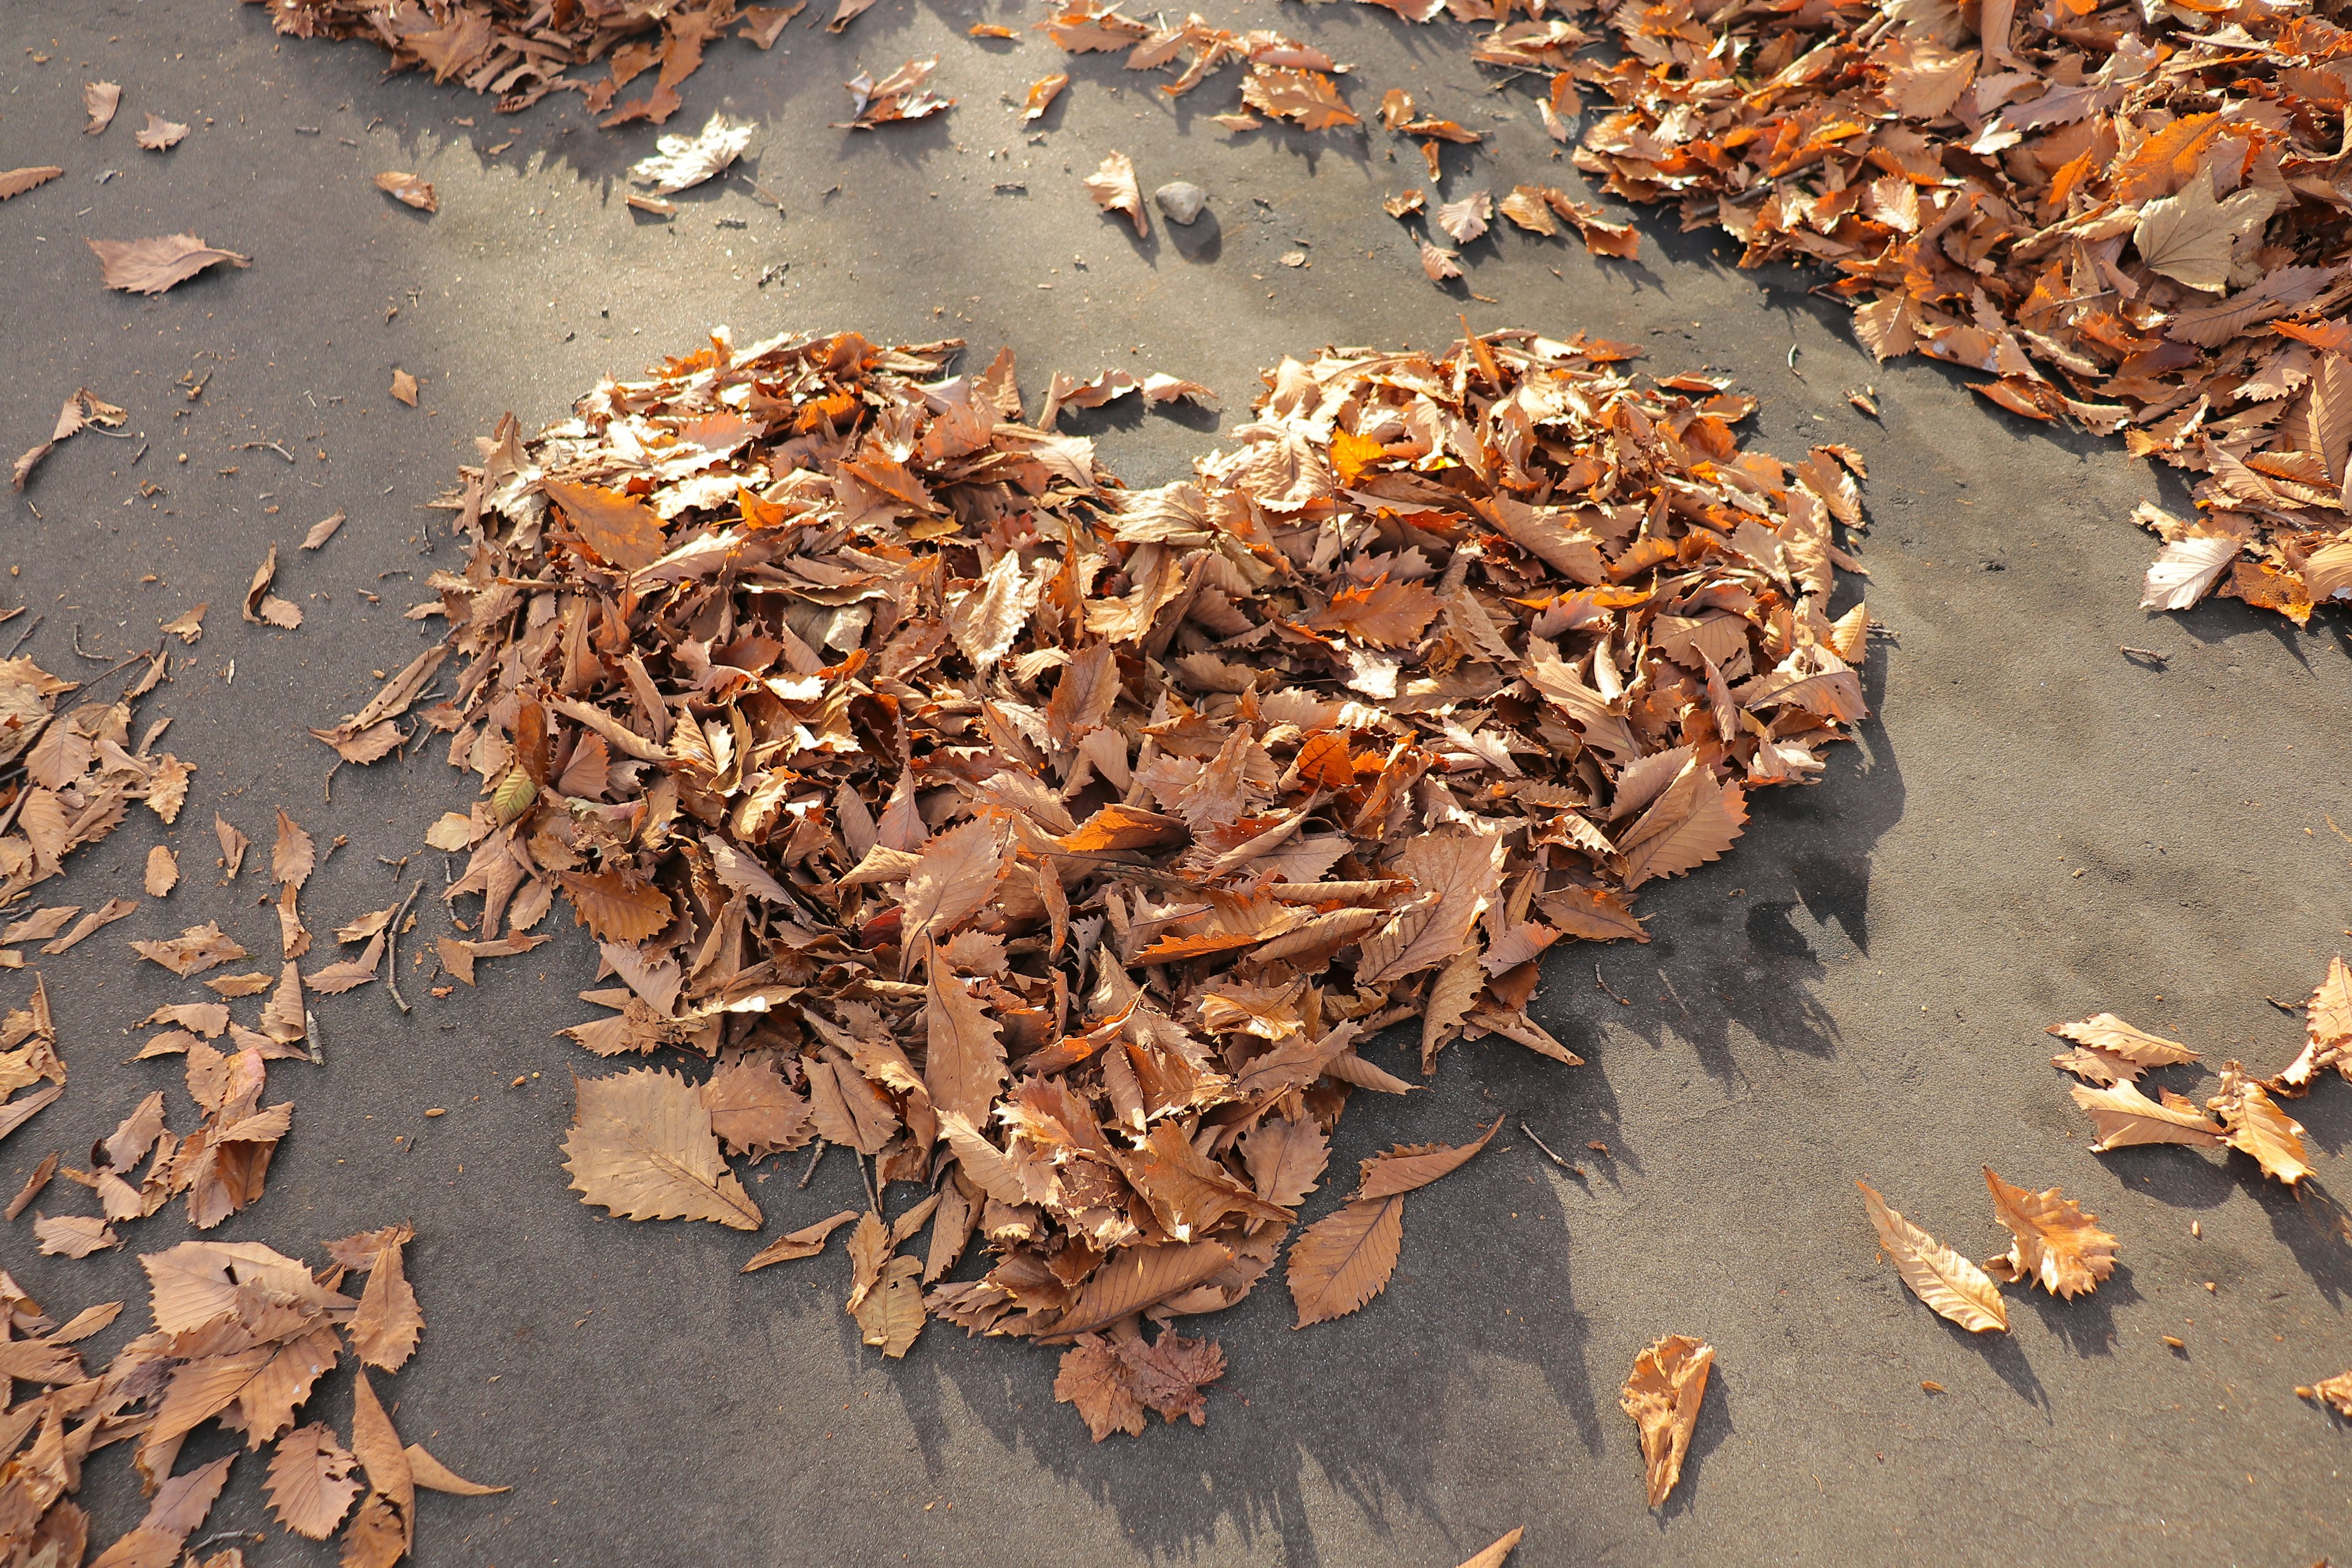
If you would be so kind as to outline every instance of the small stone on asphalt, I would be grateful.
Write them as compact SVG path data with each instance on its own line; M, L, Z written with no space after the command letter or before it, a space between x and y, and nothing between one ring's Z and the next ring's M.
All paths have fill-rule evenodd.
M1180 225L1191 225L1205 208L1205 193L1198 186L1188 182L1179 181L1164 184L1154 191L1154 201L1171 221Z

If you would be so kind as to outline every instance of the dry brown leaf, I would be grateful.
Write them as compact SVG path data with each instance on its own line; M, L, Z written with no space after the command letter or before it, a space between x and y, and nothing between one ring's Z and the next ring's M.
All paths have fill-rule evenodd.
M362 1361L387 1373L397 1372L414 1352L425 1325L418 1300L405 1277L401 1242L396 1239L378 1250L368 1265L368 1281L357 1309L345 1325L353 1348Z
M1102 210L1126 213L1139 237L1149 237L1150 230L1148 216L1132 163L1124 153L1114 152L1107 156L1095 173L1081 181L1088 195Z
M144 127L136 133L135 141L142 149L157 152L166 151L189 135L190 128L187 124L171 121L153 112L148 111Z
M378 188L396 200L428 214L437 212L438 205L435 187L428 182L410 173L392 171L375 174L374 182Z
M315 864L315 846L311 837L280 807L277 814L276 837L272 847L272 875L275 881L298 889L307 880Z
M130 944L138 954L185 978L218 964L249 956L249 952L221 931L216 921L188 928L177 938L134 942Z
M1421 258L1426 276L1432 282L1442 282L1461 278L1463 274L1454 253L1439 248L1423 237L1418 240Z
M393 373L388 395L394 399L412 408L418 406L419 382L414 375L396 366Z
M2076 1104L2092 1117L2099 1138L2090 1146L2095 1153L2120 1147L2163 1143L2211 1147L2222 1143L2224 1130L2191 1102L2165 1089L2160 1100L2150 1100L2128 1081L2117 1081L2105 1089L2079 1083L2069 1090Z
M1402 1194L1425 1186L1457 1169L1487 1146L1507 1118L1499 1116L1475 1141L1459 1146L1432 1145L1399 1145L1385 1153L1362 1161L1360 1184L1352 1201L1364 1202Z
M242 608L243 618L250 623L269 625L283 629L293 629L300 625L303 614L296 605L269 593L277 567L278 547L273 542L263 562L257 569L245 595Z
M1667 1335L1643 1350L1637 1357L1621 1395L1621 1406L1637 1424L1646 1471L1648 1504L1654 1510L1662 1506L1678 1481L1702 1403L1715 1352L1712 1346L1687 1335Z
M495 1486L474 1482L455 1473L417 1443L405 1446L404 1453L415 1487L451 1495L472 1497L496 1495L512 1490L509 1486Z
M2143 1068L2171 1065L2197 1060L2197 1053L2179 1043L2141 1031L2111 1014L2102 1013L2078 1022L2050 1026L2048 1032Z
M123 89L119 84L109 82L91 82L85 84L82 96L89 119L84 130L86 134L97 135L107 129L117 113Z
M151 847L145 865L143 882L144 891L151 897L166 897L176 885L180 876L176 856L167 846L158 845Z
M37 1212L33 1229L42 1256L60 1256L77 1259L86 1258L96 1252L122 1245L121 1238L102 1217L71 1215L43 1216Z
M858 1210L843 1210L825 1219L784 1236L762 1248L745 1263L740 1271L747 1273L781 1262L814 1257L823 1251L830 1235L843 1225L856 1221L860 1217Z
M2239 1062L2226 1062L2216 1093L2206 1102L2226 1129L2222 1138L2230 1146L2254 1158L2265 1175L2292 1187L2314 1173L2304 1141L2305 1130L2272 1100L2261 1083L2246 1078Z
M1494 214L1494 203L1490 193L1481 190L1453 202L1442 204L1434 209L1432 220L1458 244L1467 243L1479 237L1486 232Z
M650 564L666 552L667 544L659 520L640 502L625 494L589 485L550 481L545 490L588 548L603 560L629 572Z
M1066 72L1056 72L1041 79L1031 85L1026 93L1022 117L1024 123L1033 122L1043 117L1061 92L1067 87L1070 78ZM1128 172L1129 187L1134 186L1131 165Z
M359 1461L341 1445L331 1428L322 1423L313 1423L284 1434L276 1444L268 1470L268 1486L272 1510L288 1531L314 1541L322 1541L334 1532L362 1488L352 1476Z
M1301 1328L1354 1312L1384 1289L1401 1254L1403 1198L1400 1195L1365 1202L1354 1202L1305 1229L1291 1246L1286 1276L1299 1316L1295 1327Z
M86 242L100 262L108 289L152 295L161 293L222 262L239 268L250 267L249 258L229 251L212 247L194 234L184 233L128 242L91 240Z
M566 1166L584 1201L604 1206L622 1217L707 1219L739 1229L758 1229L761 1222L759 1209L721 1158L709 1113L692 1086L667 1071L638 1069L600 1079L574 1079L577 1111L565 1142Z
M1460 1564L1460 1568L1502 1568L1524 1536L1524 1527L1516 1527Z
M65 172L61 166L27 166L0 172L0 203L8 200L60 176Z
M2114 1271L2116 1238L2095 1226L2095 1216L2084 1213L2077 1203L2062 1197L2057 1187L2036 1193L2006 1184L1987 1166L1984 1174L1993 1199L1995 1216L2015 1237L2010 1252L1983 1265L1992 1277L2011 1283L2039 1282L2048 1291L2067 1299L2093 1291Z
M1856 1181L1881 1247L1907 1287L1934 1311L1972 1332L2007 1331L2006 1306L1991 1279L1973 1263L1886 1205L1875 1189Z
M2320 1402L2335 1410L2337 1415L2352 1419L2352 1371L2324 1379L2312 1385L2298 1386L2294 1390L2297 1396Z

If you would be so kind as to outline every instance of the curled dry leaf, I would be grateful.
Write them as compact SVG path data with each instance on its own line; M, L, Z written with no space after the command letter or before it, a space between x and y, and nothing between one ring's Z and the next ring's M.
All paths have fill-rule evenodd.
M2094 1152L2145 1144L2172 1143L2210 1147L2224 1142L2224 1130L2190 1101L2168 1089L2160 1090L2160 1100L2150 1100L2128 1081L2115 1081L2107 1088L2078 1083L2070 1089L2073 1100L2092 1118L2099 1137L2091 1146Z
M126 411L102 401L86 388L79 389L65 401L48 439L16 458L11 478L16 488L21 489L33 470L56 446L87 426L119 426L128 418Z
M1148 216L1132 163L1124 153L1114 152L1108 155L1095 173L1081 182L1090 197L1103 210L1127 213L1139 237L1149 237L1150 230Z
M2113 1272L2116 1262L2116 1238L2095 1226L2095 1216L2084 1213L2077 1203L2063 1198L2057 1187L2036 1193L2005 1183L1988 1166L1984 1175L1992 1197L1996 1217L2015 1237L2010 1252L1983 1265L1994 1278L2011 1283L2039 1282L2048 1291L2067 1299L2092 1291Z
M1715 1353L1713 1347L1696 1338L1680 1334L1665 1336L1640 1352L1621 1394L1621 1406L1637 1425L1647 1477L1647 1499L1652 1510L1662 1506L1676 1484L1692 1437Z
M433 184L413 174L396 171L386 171L374 175L374 183L379 189L397 201L425 213L438 213L437 196Z
M1024 123L1033 122L1042 118L1069 82L1070 78L1067 72L1056 72L1046 76L1033 83L1026 91L1022 118ZM1130 169L1130 185L1133 180Z
M2314 1173L2304 1141L2306 1131L2274 1102L2261 1083L2245 1077L2239 1062L2226 1062L2217 1091L2206 1103L2226 1129L2222 1138L2231 1147L2254 1158L2265 1175L2292 1187Z
M167 635L179 637L184 644L192 645L202 636L202 622L209 603L200 603L170 621L161 623L161 630Z
M937 56L927 59L908 61L877 83L865 71L845 85L854 99L853 121L834 125L839 129L873 129L887 123L927 118L952 107L956 100L940 98L924 87L938 64Z
M1458 244L1467 243L1479 237L1486 232L1494 214L1494 204L1490 192L1481 190L1453 202L1442 204L1433 210L1433 220Z
M1981 1268L1886 1205L1878 1193L1865 1183L1856 1182L1880 1245L1912 1293L1937 1313L1974 1333L2007 1330L2006 1307L1993 1281Z
M762 1248L744 1264L740 1272L748 1273L780 1262L795 1260L816 1256L823 1251L830 1235L843 1225L856 1222L860 1216L857 1210L843 1210L824 1220L787 1234Z
M1054 1386L1055 1401L1075 1405L1097 1444L1116 1431L1139 1436L1145 1429L1148 1411L1156 1411L1170 1424L1184 1416L1195 1426L1205 1425L1205 1385L1223 1376L1226 1366L1221 1347L1214 1342L1185 1338L1163 1327L1158 1341L1148 1342L1139 1333L1119 1339L1084 1333L1063 1353Z
M2352 969L2340 954L2335 957L2306 1005L2306 1043L2294 1063L2266 1083L2271 1091L2293 1097L2307 1092L2316 1077L2332 1066L2345 1079L2352 1080Z
M86 83L83 91L84 105L89 117L84 134L100 134L109 127L118 111L123 89L119 84L109 82Z
M650 186L655 195L668 195L707 182L730 167L747 150L756 126L731 121L723 115L712 115L700 132L692 137L668 135L658 138L656 153L639 161L630 168L632 181Z
M212 247L194 234L184 233L127 242L89 239L86 242L101 263L105 284L110 289L151 295L162 293L211 267L225 263L241 269L250 265L249 258L229 251Z
M2352 1371L2321 1380L2313 1385L2297 1386L2294 1391L2297 1396L2321 1403L2344 1417L2352 1418Z
M1463 274L1454 253L1437 247L1425 238L1418 238L1420 256L1426 275L1432 282L1442 282L1461 278Z
M243 618L250 623L269 625L283 629L294 629L301 624L302 611L293 604L270 593L278 561L278 547L273 542L263 562L257 569L244 597L242 608Z

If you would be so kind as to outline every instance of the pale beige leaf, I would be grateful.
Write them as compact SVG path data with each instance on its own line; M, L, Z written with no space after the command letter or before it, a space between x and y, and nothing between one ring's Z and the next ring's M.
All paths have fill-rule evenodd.
M1088 195L1104 210L1122 212L1129 217L1139 237L1149 237L1150 224L1133 163L1124 153L1114 152L1106 157L1095 174L1081 181Z
M2008 1330L2005 1304L1991 1279L1970 1261L1887 1206L1874 1189L1857 1180L1871 1221L1884 1250L1912 1293L1937 1313L1974 1333Z
M493 1486L471 1481L449 1469L419 1444L411 1443L404 1450L414 1483L418 1488L450 1495L476 1497L499 1494L511 1490L510 1486Z
M170 893L179 879L179 871L176 857L169 847L158 844L151 848L146 862L143 885L147 894L152 897L163 897Z
M692 1085L667 1071L638 1069L599 1079L575 1079L577 1114L564 1145L573 1186L588 1201L632 1219L682 1218L711 1220L738 1229L757 1229L762 1221L758 1208L722 1159L709 1112Z
M150 295L161 293L222 262L241 268L251 265L247 258L227 250L213 248L194 234L184 233L130 242L90 240L86 242L102 264L105 285L110 289Z

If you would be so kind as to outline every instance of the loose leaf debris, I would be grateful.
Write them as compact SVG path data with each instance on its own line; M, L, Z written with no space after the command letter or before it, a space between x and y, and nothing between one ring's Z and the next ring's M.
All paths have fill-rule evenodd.
M1715 1353L1713 1347L1692 1336L1667 1335L1640 1352L1621 1394L1621 1406L1636 1423L1647 1474L1648 1504L1654 1510L1663 1505L1676 1483L1692 1437Z
M1113 152L1105 158L1097 172L1081 181L1089 197L1106 212L1123 212L1129 217L1139 237L1149 238L1150 227L1148 216L1132 163L1124 153Z
M651 186L655 195L668 195L709 181L730 166L747 149L755 128L752 124L730 122L724 115L713 115L698 135L691 137L670 135L658 138L656 153L631 166L632 180Z
M62 175L65 170L60 166L27 166L0 172L0 202L4 202L37 187Z
M865 71L845 85L854 99L853 120L834 124L836 129L874 129L887 123L927 118L952 107L956 100L938 98L923 86L939 63L936 56L927 59L908 61L877 83Z
M102 839L122 823L131 802L142 800L167 826L176 820L195 768L170 753L152 754L150 747L163 726L154 724L134 743L131 731L134 699L87 703L59 715L55 699L79 688L43 671L29 656L0 660L0 765L23 760L26 775L0 793L0 904L13 900L25 890L59 873L65 857L76 848Z
M249 258L230 251L212 247L194 234L184 233L128 242L92 239L85 241L100 261L107 288L150 295L161 293L222 262L241 268L250 266Z
M56 1047L56 1031L43 980L37 971L27 1007L10 1010L0 1023L0 1141L60 1098L67 1080L67 1068ZM28 1193L38 1193L38 1183L27 1185Z
M467 674L426 719L484 793L430 836L468 859L448 899L481 898L474 943L533 925L560 896L597 940L614 984L584 994L612 1011L564 1032L604 1058L679 1047L714 1061L707 1086L656 1069L582 1080L567 1155L575 1187L619 1214L761 1224L724 1151L790 1148L813 1134L872 1162L877 1202L898 1182L928 1190L894 1219L878 1206L857 1222L848 1306L866 1342L902 1354L926 1320L1087 1350L1074 1375L1099 1431L1131 1426L1127 1403L1195 1413L1190 1394L1142 1363L1141 1322L1222 1310L1255 1288L1318 1182L1347 1098L1410 1087L1364 1051L1388 1025L1423 1015L1423 1070L1455 1038L1494 1037L1572 1065L1576 1058L1527 1015L1541 952L1561 940L1643 940L1635 889L1717 858L1739 835L1748 787L1805 782L1864 713L1857 675L1867 616L1826 616L1840 526L1860 522L1850 481L1826 453L1797 468L1738 447L1730 428L1753 405L1702 378L1642 387L1611 367L1635 350L1504 331L1447 350L1285 362L1249 422L1188 481L1135 492L1099 468L1089 442L1026 425L1009 354L978 376L950 376L957 343L885 350L852 334L737 347L722 333L644 383L606 384L535 441L503 421L450 503L475 545L467 567L431 577ZM1387 1278L1403 1195L1475 1146L1397 1152L1370 1164L1355 1204L1301 1237L1290 1269L1307 1321L1354 1310ZM321 740L346 749L415 699L432 670L409 670ZM982 1279L942 1282L976 1233L994 1257ZM1208 1381L1209 1352L1147 1346ZM1334 1257L1339 1230L1364 1229L1363 1260Z
M125 410L104 402L86 388L79 389L65 401L48 439L20 456L14 463L12 476L14 487L21 490L33 470L56 446L89 424L110 428L120 426L128 417Z
M1678 203L1685 227L1717 225L1747 247L1743 266L1790 258L1834 268L1863 342L1882 360L1917 351L1989 376L1971 387L2006 409L2039 421L2070 419L2196 475L2194 520L2143 507L2138 519L2165 538L2143 602L2182 609L2212 590L2305 621L2315 605L2352 594L2352 542L2341 537L2352 432L2352 373L2339 316L2352 286L2340 267L2347 206L2337 181L2347 101L2332 73L2345 30L2301 6L2221 14L2183 7L1956 11L1948 7L1717 11L1673 1L1611 12L1622 57L1577 61L1574 74L1616 106L1591 124L1574 160L1609 191L1637 203Z
M104 132L110 124L118 110L123 89L119 84L109 82L86 83L82 94L89 121L84 129L86 134L96 135Z
M433 184L415 174L395 171L387 171L373 176L378 188L399 202L429 214L438 211L437 196Z
M344 1523L343 1563L389 1568L413 1547L417 1487L474 1497L505 1489L466 1481L415 1444L404 1448L362 1370L349 1447L325 1420L294 1427L294 1420L346 1348L379 1368L404 1361L423 1323L401 1271L401 1248L413 1234L404 1225L328 1244L334 1263L318 1273L259 1243L187 1242L139 1258L149 1279L152 1330L129 1340L102 1371L88 1368L75 1344L110 1323L122 1303L103 1303L60 1325L0 1270L0 1313L8 1373L39 1390L0 1418L13 1448L41 1434L0 1468L0 1496L9 1501L5 1544L33 1563L84 1561L89 1517L73 1500L91 1453L129 1437L137 1439L133 1459L152 1500L142 1521L95 1560L108 1568L169 1567L201 1529L238 1457L235 1453L173 1475L184 1441L208 1421L242 1436L248 1452L275 1442L266 1478L272 1510L290 1532L324 1541ZM366 1270L370 1283L357 1303L339 1289L351 1272ZM206 1568L231 1568L244 1560L236 1550L205 1559Z

